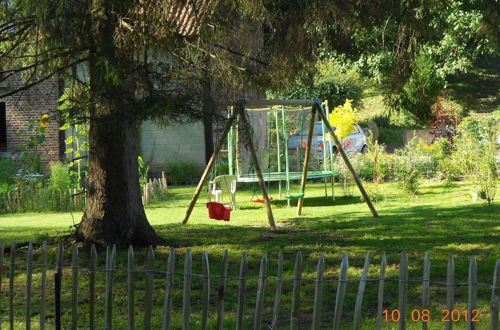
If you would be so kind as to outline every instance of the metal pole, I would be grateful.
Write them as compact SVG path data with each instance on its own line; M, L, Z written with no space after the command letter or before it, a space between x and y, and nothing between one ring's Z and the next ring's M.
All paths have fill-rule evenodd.
M234 175L234 165L233 161L234 149L234 129L232 124L231 126L228 135L227 150L228 148L228 161L229 175ZM232 110L231 108L228 112L228 117L229 119L232 115Z
M303 168L300 193L305 193L309 163L310 159L312 140L314 132L316 112L316 104L312 108L311 120L309 126L307 144ZM300 216L303 207L304 197L302 197L298 200L297 209L297 215Z
M269 224L272 230L276 230L276 227L269 198L263 177L263 175L260 167L255 149L254 143L251 137L251 134L246 116L243 102L238 105L238 110L239 120L245 132L247 139L249 149L254 163L255 169L258 179L259 184L265 203Z
M275 118L276 132L276 136L277 148L276 146L277 154L277 168L279 173L281 174L281 167L280 148L279 129L279 123L278 112L274 111L272 112ZM281 200L282 196L282 184L281 180L278 181L279 187L279 197Z
M288 137L286 127L286 120L284 107L283 105L281 109L282 121L282 125L284 140L285 165L286 175L286 194L289 195L290 193L290 184L289 173L290 171L289 167L289 162L288 141ZM287 199L287 206L290 207L290 199Z
M334 173L335 173L334 154L332 140L332 138L330 134L329 135L328 143L329 151L330 169L332 173L331 181L332 199L333 200L335 200L334 189L334 182L335 178ZM327 119L329 119L329 112L330 114L328 100L325 100L324 103L325 107L324 108L326 115ZM324 126L324 122L322 121L322 122Z
M347 156L333 130L330 124L322 110L321 105L318 103L317 105L320 118L323 120L332 138L336 145L339 152L345 163L352 175L362 195L370 209L374 217L379 217L377 212L362 183L358 177L354 169Z
M236 116L234 113L228 120L226 124L225 128L220 140L201 177L194 194L186 212L185 216L181 224L186 224L188 221L194 207L203 188L205 182L211 170L215 163L217 158L221 151L230 129L231 128Z

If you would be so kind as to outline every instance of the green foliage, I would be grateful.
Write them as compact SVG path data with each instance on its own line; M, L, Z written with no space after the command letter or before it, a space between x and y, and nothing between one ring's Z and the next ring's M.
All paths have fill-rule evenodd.
M169 175L168 177L170 181L173 185L179 185L192 184L196 183L199 179L201 175L201 171L200 166L195 163L191 161L187 161L185 162L170 162L168 166L169 171Z
M50 165L50 175L48 188L55 192L66 192L70 189L71 185L71 180L68 167L60 162L55 162Z
M471 193L474 198L480 197L488 201L489 205L494 198L496 190L496 183L498 167L496 161L496 143L495 141L497 133L496 128L497 123L489 118L484 120L467 117L458 127L458 132L454 139L454 149L451 157L452 169L458 171L470 181L471 185Z
M8 157L3 157L1 158L0 159L0 184L8 184L13 182L13 178L15 174L14 162L13 162L12 158Z
M148 182L149 169L149 165L148 164L144 162L143 158L140 156L138 156L138 163L139 181L142 187L143 186Z
M270 98L299 99L313 99L328 100L330 108L343 104L346 99L351 99L356 107L360 106L363 93L364 83L356 70L343 67L332 60L318 62L317 67L317 72L313 80L312 84L306 84L298 80L292 85L282 90L275 92L270 92Z
M44 114L40 120L33 119L28 121L28 127L24 130L18 131L17 136L24 136L25 142L19 144L18 147L21 150L18 155L17 161L20 163L22 171L29 174L36 174L42 172L42 163L41 161L42 153L47 153L48 149L44 146L45 138L45 130L48 120L48 115Z

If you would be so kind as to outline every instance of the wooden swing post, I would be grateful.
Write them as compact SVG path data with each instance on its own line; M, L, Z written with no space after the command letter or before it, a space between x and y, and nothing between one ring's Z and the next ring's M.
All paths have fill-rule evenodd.
M375 208L364 187L361 181L357 175L342 146L339 140L335 134L334 131L324 113L323 113L321 105L318 103L316 106L318 110L319 116L323 121L338 150L346 165L348 169L351 173L357 186L371 211L374 217L379 217L379 216Z
M266 210L269 224L272 230L276 230L276 227L268 194L265 184L263 176L257 156L256 151L247 120L243 103L240 103L237 108L237 110L239 117L239 121L242 127L247 138L249 150L255 167L255 171L257 175L259 184L265 203Z
M315 122L316 114L316 105L313 105L310 123L309 125L307 141L306 152L303 167L300 190L300 193L303 194L306 192L305 191L307 180L308 169L310 160L312 140L314 133ZM304 195L298 201L297 206L297 216L300 216L302 209L304 201Z
M219 155L226 140L229 132L234 122L236 117L236 113L233 113L229 118L224 129L222 136L203 173L198 184L194 194L186 212L185 216L181 224L185 224L187 223L195 205L204 186L207 178L211 170L215 164L216 160Z

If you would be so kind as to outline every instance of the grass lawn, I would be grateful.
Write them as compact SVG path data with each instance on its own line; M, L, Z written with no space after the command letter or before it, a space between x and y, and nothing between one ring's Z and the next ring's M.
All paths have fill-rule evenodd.
M218 274L223 251L227 249L229 253L229 274L237 277L239 270L239 257L244 250L249 253L249 273L256 277L261 253L266 250L269 260L269 274L275 277L278 251L283 251L285 258L284 274L288 278L293 278L293 263L296 251L302 251L304 260L304 279L302 290L302 322L305 326L311 323L315 268L320 252L324 252L326 259L325 275L329 282L325 283L323 305L323 326L330 328L333 323L333 309L337 283L330 281L337 278L342 253L349 253L350 279L359 278L366 253L370 251L373 255L369 277L377 279L382 252L387 252L388 262L386 276L394 279L398 278L399 252L409 252L410 279L422 279L424 254L429 251L431 258L431 281L446 281L446 261L451 254L455 257L457 282L467 282L469 256L477 256L479 282L491 284L495 262L500 257L500 206L497 202L490 207L482 201L470 201L467 183L458 183L450 186L439 182L428 182L423 184L419 195L409 199L392 184L385 184L386 200L375 205L382 218L373 219L368 208L358 196L344 197L337 185L335 201L323 198L324 188L319 182L308 187L303 216L297 217L294 208L287 208L286 202L277 200L272 203L279 230L275 233L269 230L263 205L250 202L252 189L237 192L238 210L232 213L230 222L208 220L205 206L206 194L202 196L187 225L180 224L194 187L171 187L168 201L152 204L146 208L148 218L158 232L177 251L177 271L182 269L184 252L189 247L193 254L193 271L201 274L201 252L209 251L212 274ZM70 214L26 214L0 215L0 237L6 245L29 240L39 242L49 237L66 234L73 223ZM126 251L119 251L117 267L123 271L116 273L115 298L115 324L122 329L126 327L126 277ZM363 307L364 329L374 328L378 282L368 282ZM225 306L227 314L224 328L234 328L238 280L229 278ZM439 319L446 300L446 285L432 284L431 289L431 309L433 319ZM481 311L478 329L488 329L490 288L479 287L478 307ZM346 328L350 327L358 283L349 281L344 310ZM292 281L285 281L280 319L284 329L288 327L292 287ZM164 289L162 279L156 279L155 283L153 328L159 326ZM199 329L201 278L193 278L193 305L192 326ZM255 304L256 278L247 282L246 326L250 328ZM388 281L386 285L384 307L391 310L397 307L398 281ZM270 276L266 292L264 323L269 323L272 313L275 279ZM420 307L422 283L411 282L409 288L410 309ZM178 326L180 322L182 279L180 275L176 280L177 286L174 321ZM156 252L156 267L165 271L169 247L157 247ZM23 277L21 273L15 278L20 297L16 297L16 315L22 317L22 299ZM462 285L456 290L457 308L466 309L467 288ZM82 276L82 290L81 299L84 303L80 310L83 324L88 317L86 311L86 276ZM142 276L138 276L137 306L141 306L145 288ZM218 279L213 279L211 302L215 304ZM210 327L216 326L216 310L212 305ZM443 329L443 322L435 321L429 324L431 329ZM82 250L82 268L87 266L88 254ZM138 263L141 267L145 251L137 251ZM409 328L421 328L420 324L410 322ZM141 312L137 311L137 325L141 324ZM69 302L70 296L68 291L62 298ZM64 318L68 321L70 311L66 309ZM78 222L81 214L74 213L74 219ZM277 199L277 192L274 186L271 193ZM7 288L5 281L1 284L3 293ZM7 299L4 294L1 306L5 306ZM397 327L394 323L387 323L388 328ZM466 323L460 323L457 328L464 328ZM70 277L66 276L65 283L69 285ZM104 263L101 251L100 265ZM103 300L102 291L98 299Z

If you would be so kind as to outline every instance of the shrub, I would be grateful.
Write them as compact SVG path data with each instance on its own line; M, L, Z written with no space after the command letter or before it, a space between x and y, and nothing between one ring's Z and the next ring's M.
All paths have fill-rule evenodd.
M14 164L12 159L10 157L8 158L0 158L0 184L9 184L13 182L13 178L15 174Z
M201 175L201 170L199 166L195 163L191 161L184 162L172 162L168 164L169 172L169 177L171 184L176 185L193 184L197 182Z
M330 124L337 129L335 133L339 139L344 140L352 133L354 129L353 125L357 122L358 118L358 110L352 106L352 100L346 99L344 105L338 106L333 110L329 117Z
M141 186L144 186L148 181L149 166L144 162L141 156L138 156L138 163L139 181Z
M401 189L411 197L417 194L420 183L421 173L421 167L418 157L412 144L410 144L404 148L397 151L397 157L395 157L394 172L394 176L398 183Z
M58 192L65 192L69 190L71 186L71 180L69 172L68 167L60 162L50 164L50 175L49 182L48 186L50 190Z
M472 118L465 118L457 128L457 134L454 139L454 150L451 157L451 167L469 180L471 184L471 193L474 199L480 197L486 200L490 205L493 200L496 190L497 171L496 156L496 147L495 140L496 136L494 120L480 120Z

